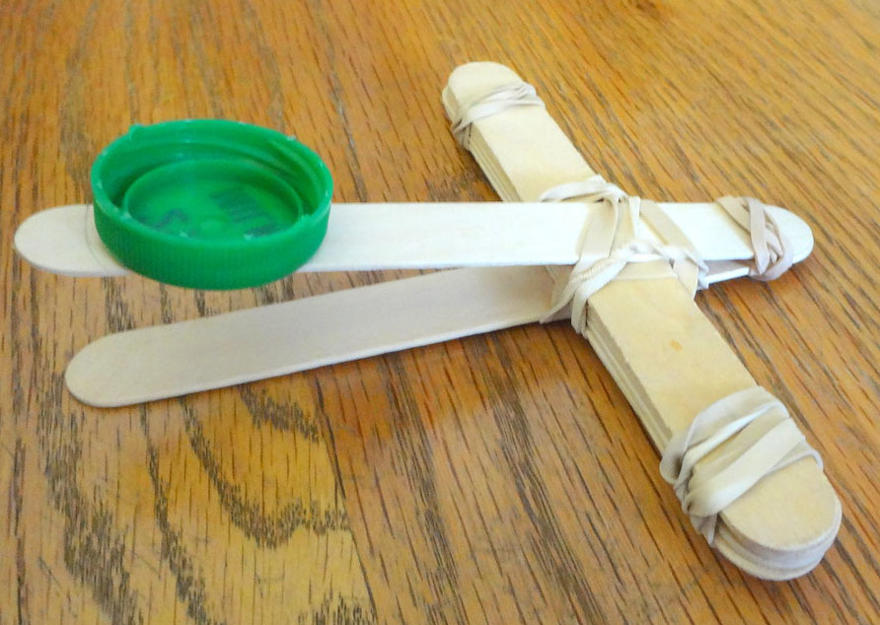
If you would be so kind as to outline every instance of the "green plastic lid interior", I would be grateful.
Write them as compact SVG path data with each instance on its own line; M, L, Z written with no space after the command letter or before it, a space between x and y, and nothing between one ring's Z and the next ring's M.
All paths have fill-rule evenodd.
M104 149L95 161L91 173L97 231L107 248L127 267L150 278L180 286L210 289L230 289L256 286L288 275L313 256L326 232L333 184L329 171L317 155L299 142L273 130L232 121L218 120L185 120L135 127Z

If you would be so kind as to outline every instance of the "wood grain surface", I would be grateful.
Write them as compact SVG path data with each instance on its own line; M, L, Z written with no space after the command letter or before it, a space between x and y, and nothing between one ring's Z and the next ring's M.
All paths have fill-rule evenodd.
M880 7L866 0L521 2L380 2L1 0L0 9L0 219L3 287L0 375L0 624L25 623L880 623L880 452L880 268ZM89 167L100 148L134 124L190 117L225 117L293 133L323 156L335 176L337 201L496 199L471 158L454 143L441 110L440 91L453 68L472 59L502 61L537 86L553 115L600 173L631 192L662 200L699 201L731 193L756 196L800 213L815 229L815 254L775 283L736 281L696 297L755 378L792 408L843 501L844 519L838 540L814 573L789 583L764 582L747 576L712 551L692 528L658 471L658 457L622 395L589 347L566 323L530 326L164 402L111 410L85 407L63 387L63 369L76 350L108 332L201 316L395 278L403 273L299 275L246 292L201 292L168 287L137 277L100 280L61 278L32 270L10 248L14 229L27 216L44 207L90 200Z

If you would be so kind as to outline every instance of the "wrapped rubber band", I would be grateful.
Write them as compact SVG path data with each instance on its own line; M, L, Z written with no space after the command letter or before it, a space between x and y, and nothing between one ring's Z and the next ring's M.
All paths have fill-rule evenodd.
M605 219L605 224L589 223L582 237L581 258L568 276L558 282L550 309L542 321L556 320L559 311L570 303L572 325L583 334L586 329L586 307L588 298L614 279L619 279L622 271L628 264L667 260L679 280L692 295L697 288L707 288L705 277L708 267L695 250L693 245L656 203L628 195L615 185L606 181L598 174L584 180L557 185L541 194L538 201L563 201L577 198L590 202L605 202L609 207L614 219ZM750 277L766 281L779 277L792 265L793 257L791 246L765 205L754 198L725 196L715 201L735 222L749 233L754 259L749 268ZM640 219L647 223L664 241L664 245L658 245L644 238L640 230Z
M792 247L779 226L764 204L755 198L726 196L715 200L737 223L749 233L752 247L754 251L754 260L751 266L749 275L755 279L765 281L776 279L791 267L793 260Z
M544 106L543 102L536 94L535 88L525 82L514 82L494 89L483 96L465 104L460 107L460 116L452 121L451 130L458 143L465 149L469 149L471 125L477 121L514 107L527 106Z
M732 394L713 403L698 414L687 429L674 436L665 448L660 465L661 476L672 485L685 513L689 515L692 524L713 546L722 527L719 517L726 508L766 477L803 458L813 458L821 470L823 465L820 454L808 444L784 405L764 388L756 386ZM783 570L794 565L812 567L820 560L827 546L819 545L792 552L776 552L750 549L736 541L735 537L725 534L724 539L727 547L732 547L754 572Z
M551 321L562 308L571 303L571 323L582 334L586 333L587 302L590 297L613 280L617 279L628 264L667 261L679 279L692 295L697 287L706 288L705 275L709 269L682 232L667 218L656 204L624 193L620 188L606 181L598 174L585 180L556 186L544 192L540 197L540 201L560 201L577 198L592 202L604 202L609 209L596 221L586 224L582 239L580 259L568 276L557 282L550 308L542 321ZM641 220L647 221L667 243L659 245L643 236Z

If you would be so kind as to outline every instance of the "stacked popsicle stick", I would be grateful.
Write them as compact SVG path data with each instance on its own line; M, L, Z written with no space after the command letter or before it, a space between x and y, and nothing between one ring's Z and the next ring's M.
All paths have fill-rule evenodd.
M694 303L689 294L665 263L649 263L652 267L630 265L620 274L623 279L612 282L589 298L586 336L621 388L658 450L664 450L674 435L687 430L695 416L715 402L734 393L757 387L753 378ZM809 456L768 475L720 512L713 545L726 557L748 572L766 579L789 579L813 569L833 542L842 517L840 504L820 465ZM507 201L533 201L557 185L583 180L596 175L541 104L511 107L472 123L466 144L500 196ZM459 67L451 76L442 97L449 118L456 120L489 93L522 80L509 68L493 63L474 63ZM694 474L725 453L724 444L697 463Z

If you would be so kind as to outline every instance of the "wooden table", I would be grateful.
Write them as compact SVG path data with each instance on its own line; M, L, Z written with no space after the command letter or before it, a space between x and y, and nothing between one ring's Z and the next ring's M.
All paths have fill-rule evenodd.
M880 509L880 369L880 212L880 8L865 0L544 3L446 2L149 2L6 0L0 7L0 203L3 300L0 405L0 623L543 623L880 622L877 520ZM189 117L224 117L260 124L294 134L321 154L335 175L337 201L494 199L471 157L454 144L442 112L439 93L453 67L470 60L495 60L510 65L537 87L549 108L597 170L633 194L695 202L735 191L796 210L814 227L814 255L774 284L738 280L699 295L697 300L758 380L792 408L841 496L845 515L838 541L814 573L787 584L751 579L714 553L692 528L658 471L658 457L624 398L587 343L565 323L525 327L174 400L108 411L86 407L68 395L61 376L75 351L107 332L206 315L394 278L403 274L301 275L242 292L196 292L137 278L77 280L36 272L10 249L14 229L28 214L52 205L90 201L89 167L98 150L133 124Z

